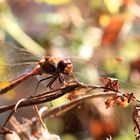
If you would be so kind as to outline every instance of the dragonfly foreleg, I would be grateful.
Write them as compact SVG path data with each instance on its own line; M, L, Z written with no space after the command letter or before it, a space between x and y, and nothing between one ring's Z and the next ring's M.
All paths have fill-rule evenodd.
M73 80L73 81L78 82L79 82L74 73L72 73L68 76L74 79Z
M42 80L39 80L35 89L34 95L35 95L40 84L42 82L49 79L53 78L55 76L49 76L49 77L41 79Z
M59 73L59 78L58 76L60 84L63 86L65 84L65 80L63 76L60 74Z
M58 77L57 76L53 76L53 77L49 83L47 84L47 88L54 90L53 89L52 87L51 89L52 84L55 82Z

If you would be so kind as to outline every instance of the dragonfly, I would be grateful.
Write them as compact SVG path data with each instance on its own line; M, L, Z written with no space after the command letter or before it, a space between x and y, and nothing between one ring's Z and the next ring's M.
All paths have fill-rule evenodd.
M5 87L0 89L0 95L1 95L11 90L20 84L31 77L36 76L40 76L45 75L45 79L43 76L43 79L39 80L36 86L35 90L35 94L36 92L40 83L46 80L50 80L47 84L47 88L51 89L51 87L56 80L58 79L61 85L64 86L67 78L72 78L73 76L75 81L76 80L81 81L81 76L84 80L83 81L85 82L87 78L94 80L98 77L104 76L108 76L114 78L119 78L115 76L118 75L122 75L121 71L122 72L124 77L124 73L128 73L128 67L127 63L123 62L122 63L120 59L114 57L108 58L103 58L101 59L97 57L87 61L78 57L68 57L68 58L49 56L42 56L38 54L33 54L24 49L20 49L19 47L0 42L0 82L7 81L12 81L9 85ZM121 80L124 86L125 84L126 83ZM97 69L97 72L93 71ZM97 77L93 76L97 74Z
M0 43L0 51L1 55L0 66L1 64L0 73L0 81L5 81L17 78L16 80L15 80L9 85L1 89L0 90L0 94L3 94L14 88L24 81L36 75L41 75L46 74L51 76L41 79L38 83L35 91L35 93L40 83L45 80L51 79L49 83L47 85L48 88L51 88L52 84L58 79L59 79L59 82L63 85L65 81L64 76L70 76L72 74L73 70L73 65L69 59L67 58L63 59L58 57L51 56L47 56L43 57L42 58L39 62L38 60L40 56L38 55L34 56L30 54L26 51L22 49L17 48L16 46L12 46L8 44L2 43ZM22 63L21 60L24 62L24 65L19 64ZM36 65L34 64L36 61ZM32 61L32 63L29 62ZM4 64L7 63L6 65Z

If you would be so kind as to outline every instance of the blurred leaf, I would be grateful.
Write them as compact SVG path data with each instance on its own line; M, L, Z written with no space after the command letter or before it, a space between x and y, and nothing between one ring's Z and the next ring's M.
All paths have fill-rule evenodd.
M30 51L37 54L41 54L44 55L45 53L44 54L44 49L33 40L26 34L25 33L20 27L16 20L12 14L9 7L6 3L2 3L0 6L0 26L3 30L7 32L18 42L24 47L28 49Z
M139 57L140 51L139 46L139 42L135 40L132 38L128 38L125 43L123 48L121 50L121 54L126 60L130 60L135 59L138 57Z
M115 16L111 17L109 24L108 24L104 30L104 33L102 39L102 45L106 47L107 46L108 46L113 43L115 43L115 41L116 41L119 34L121 30L125 20L124 21L124 16L122 15L117 15L119 16Z
M36 21L40 23L45 22L48 24L52 25L55 24L53 25L58 25L63 23L63 18L59 13L55 13L47 12L49 13L45 13L41 14L43 13L37 15L36 20Z
M105 3L110 13L111 11L112 14L117 13L118 13L120 5L121 5L121 0L104 0Z
M123 0L122 5L124 6L128 6L134 2L134 0Z
M68 99L64 96L61 97L52 101L51 102L53 106L57 106L62 104L63 103L69 102L68 101Z
M109 23L110 19L108 15L106 14L104 14L99 17L99 22L102 27L106 27Z
M66 134L64 136L63 134L62 140L77 140L77 139L74 135Z
M43 3L43 2L51 5L59 5L68 3L70 0L33 0L36 2Z

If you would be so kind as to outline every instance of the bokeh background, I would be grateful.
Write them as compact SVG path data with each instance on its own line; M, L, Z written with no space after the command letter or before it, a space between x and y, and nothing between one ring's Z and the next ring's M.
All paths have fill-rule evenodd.
M66 57L70 58L74 65L74 72L79 81L88 84L100 84L100 77L107 76L119 79L121 90L132 92L139 98L140 84L140 4L140 0L21 0L0 0L0 40L10 44L15 45L20 48L25 48L30 52L41 56L48 55ZM82 104L81 106L69 111L57 118L45 119L46 124L50 132L59 135L64 140L102 140L112 135L113 140L131 140L135 139L133 129L132 114L134 103L125 109L116 106L105 110L104 99L99 99L97 100L91 100ZM33 92L37 83L37 78L31 78L16 88L5 95L1 96L0 103L2 105L13 103L22 98L29 97ZM3 70L8 70L3 67L6 63L14 58L17 60L16 56L12 56L7 53L2 52L3 49L0 48L0 61L1 66L0 71L0 78L5 76ZM20 109L16 114L17 118L27 117L29 119L35 115L31 108L26 108L24 109ZM59 106L69 101L64 97L54 101L52 101L52 106ZM1 88L10 83L9 81L3 80L1 78L0 83ZM6 113L1 115L0 121L3 125L3 120L7 115ZM25 57L21 55L20 61L25 61ZM44 89L41 85L38 91L40 93ZM18 72L16 76L12 76L14 81L18 76ZM42 105L43 106L49 105L47 103ZM11 52L8 48L6 52ZM15 67L16 71L19 69ZM6 56L6 61L4 60Z

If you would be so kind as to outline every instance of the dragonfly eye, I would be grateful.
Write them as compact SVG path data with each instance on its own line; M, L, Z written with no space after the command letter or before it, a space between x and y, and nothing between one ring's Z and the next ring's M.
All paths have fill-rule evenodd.
M69 61L71 60L63 60L59 61L59 62L57 66L57 68L58 72L62 73L66 75L70 74L70 72L71 74L73 70L73 66L71 62Z

